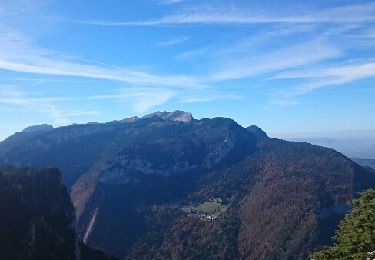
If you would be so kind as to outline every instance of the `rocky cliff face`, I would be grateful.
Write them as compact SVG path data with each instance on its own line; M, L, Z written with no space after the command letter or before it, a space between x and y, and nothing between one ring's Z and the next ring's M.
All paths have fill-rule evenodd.
M157 258L180 259L205 259L209 258L226 259L304 259L312 248L329 243L335 227L345 211L345 203L363 188L375 185L374 173L357 165L342 155L332 150L303 143L292 143L270 138L258 127L243 128L230 119L220 118L196 120L188 113L178 111L174 112L157 112L141 118L134 118L102 124L73 125L38 134L19 133L0 143L0 161L21 165L57 166L62 172L63 180L69 187L78 219L78 235L88 244L102 248L118 256L133 259Z

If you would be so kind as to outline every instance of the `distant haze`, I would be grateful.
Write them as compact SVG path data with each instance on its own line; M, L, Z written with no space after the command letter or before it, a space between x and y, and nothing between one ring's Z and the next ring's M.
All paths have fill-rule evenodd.
M327 147L332 148L342 153L351 158L356 158L375 159L375 130L370 129L368 130L353 130L330 132L302 132L298 133L278 134L271 135L280 138L291 141L303 142L307 142L318 145Z

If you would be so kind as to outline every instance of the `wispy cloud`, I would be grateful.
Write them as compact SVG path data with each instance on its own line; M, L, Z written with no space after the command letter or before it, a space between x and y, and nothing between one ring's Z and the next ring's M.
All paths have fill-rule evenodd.
M354 23L375 22L375 3L362 4L343 6L322 10L313 10L308 13L301 12L298 14L290 14L284 15L272 10L260 10L256 11L236 8L206 8L206 10L198 9L189 10L185 12L171 15L164 16L158 19L141 21L120 21L116 22L110 21L75 21L78 23L90 25L107 26L149 26L172 25L195 24L223 24L227 25L231 24L236 25L278 23Z
M288 107L300 104L300 97L318 89L336 86L341 86L353 83L359 80L362 80L370 78L375 78L375 63L371 62L359 63L355 63L338 66L323 67L319 69L311 70L301 70L282 73L276 76L277 79L300 79L305 81L305 83L298 84L297 86L289 88L285 88L281 90L275 95L271 101L271 104L278 107Z
M113 66L87 62L71 59L53 51L39 48L33 46L30 40L12 29L0 25L0 32L2 36L0 40L0 69L11 71L21 72L45 75L82 77L86 78L103 79L125 82L130 84L143 85L151 85L175 87L203 87L199 81L195 78L183 75L162 75Z
M46 75L65 76L72 76L119 81L140 85L161 85L177 87L194 87L201 86L198 81L190 77L181 75L169 76L157 75L139 71L135 71L114 67L100 67L93 65L79 64L73 61L68 61L58 60L37 56L35 56L24 62L19 62L0 59L0 68L5 70Z
M374 61L369 63L363 63L346 65L334 67L325 68L320 70L310 71L305 72L301 71L294 74L293 73L281 75L280 74L280 78L309 78L312 80L309 82L301 85L289 90L282 95L283 98L294 98L305 94L309 92L323 87L347 84L355 81L373 77L375 77L375 65Z
M302 65L311 64L334 58L340 55L340 51L337 49L331 46L323 40L316 39L308 42L297 44L279 49L268 54L257 55L249 55L246 57L240 57L235 59L231 59L223 62L222 68L215 72L210 76L211 80L216 81L239 79L245 78L256 75L280 71L282 70L295 68Z
M187 41L191 38L190 37L184 36L176 38L169 40L160 42L156 45L163 46L167 46L174 45L186 42Z

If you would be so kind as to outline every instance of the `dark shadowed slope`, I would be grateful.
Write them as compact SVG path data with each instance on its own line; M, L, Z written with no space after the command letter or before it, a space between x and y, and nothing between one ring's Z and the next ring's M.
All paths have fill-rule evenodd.
M59 172L55 169L17 169L9 167L1 167L0 170L0 226L1 230L0 235L1 246L0 253L0 259L75 259L75 249L74 210L70 201L69 195L60 180Z
M4 260L17 259L21 260L62 259L60 260L79 259L85 260L92 259L104 260L109 258L99 251L93 250L77 241L75 231L75 218L74 209L70 201L69 195L60 178L60 173L55 169L25 168L15 168L7 166L0 166L0 259Z

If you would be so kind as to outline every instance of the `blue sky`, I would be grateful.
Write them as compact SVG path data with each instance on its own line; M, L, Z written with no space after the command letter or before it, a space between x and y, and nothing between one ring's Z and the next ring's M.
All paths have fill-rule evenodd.
M136 115L140 116L156 110L164 111L181 110L192 112L196 118L221 116L233 118L243 126L257 124L268 132L282 134L304 132L375 129L375 85L375 1L271 1L139 0L135 1L19 0L0 0L0 140L30 125L46 123L56 126L96 121L104 122Z

